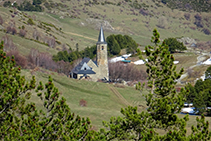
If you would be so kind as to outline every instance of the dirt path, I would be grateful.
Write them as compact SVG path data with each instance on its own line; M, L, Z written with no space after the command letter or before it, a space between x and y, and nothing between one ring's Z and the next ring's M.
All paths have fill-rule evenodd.
M192 69L197 66L203 65L202 64L202 62L207 58L203 56L208 55L210 54L204 53L203 53L197 57L197 61L196 65L191 66L188 68ZM182 75L181 76L177 81L177 83L181 84L181 80L188 76L188 73L187 72Z
M114 87L111 86L108 86L111 91L122 101L125 105L130 106L132 105L118 92Z
M76 36L85 38L90 40L97 41L96 39L92 38L79 34L71 32L66 32L64 33L70 34Z

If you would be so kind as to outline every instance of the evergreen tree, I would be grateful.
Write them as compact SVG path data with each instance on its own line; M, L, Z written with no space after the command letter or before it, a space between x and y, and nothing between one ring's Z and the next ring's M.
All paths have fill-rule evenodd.
M193 102L193 106L196 108L194 110L196 114L203 114L206 110L206 100L203 98L207 98L206 97L203 92L199 92L196 96Z
M172 53L176 53L174 52L179 51L187 50L187 48L183 45L184 44L179 42L179 40L178 42L176 38L169 38L164 40L165 44L169 47L169 51Z
M211 66L209 66L206 71L205 74L205 79L211 79Z
M194 100L197 94L193 86L189 83L190 84L188 84L185 86L187 90L188 89L190 91L186 99L187 102L189 103L193 103Z
M117 41L114 39L113 41L113 45L110 47L111 49L110 53L114 55L118 55L119 54L121 50L119 45Z
M185 98L185 97L187 93L182 87L181 92L177 93L175 89L176 80L181 76L184 70L182 69L181 69L178 74L176 71L176 67L173 63L174 59L173 55L170 54L168 46L167 46L164 41L160 46L159 44L160 40L159 39L160 36L156 29L153 32L152 42L156 45L154 47L149 45L145 48L147 59L146 64L147 68L146 72L148 73L148 87L150 87L150 93L146 96L147 106L149 106L148 110L151 114L154 119L158 122L159 121L161 122L161 126L166 127L170 126L176 122L178 118L175 114L176 113L180 112L186 99Z
M106 40L108 48L107 51L108 49L108 53L115 55L119 54L121 50L121 49L118 43L115 38L115 35L111 35L107 37Z
M126 42L124 36L123 36L120 34L119 34L115 36L115 38L119 45L121 49L123 49L127 47L126 44Z
M138 113L136 107L130 107L120 110L123 116L115 118L111 118L109 122L104 122L104 126L109 130L101 129L101 133L99 136L108 140L116 139L119 140L176 140L209 140L211 135L209 131L209 123L204 121L204 116L197 120L198 125L197 128L193 126L192 129L192 134L189 136L186 135L186 131L185 127L188 120L188 115L181 119L177 117L176 113L180 112L183 105L186 100L185 97L190 91L183 88L179 93L176 92L175 87L176 82L174 81L182 75L183 69L180 70L178 74L176 71L176 67L173 63L174 59L173 55L170 54L168 47L164 42L159 45L159 34L156 29L153 32L152 42L156 45L154 46L147 46L145 50L148 61L145 62L147 67L148 79L148 86L150 89L149 94L145 95L146 99L148 108L147 112ZM162 129L167 132L163 135L159 135L156 131L157 128ZM136 88L141 89L142 87L140 83ZM141 53L140 49L138 52Z
M25 77L20 75L21 67L15 67L15 61L13 56L12 58L6 57L6 52L3 52L3 41L0 45L0 110L0 139L3 140L88 140L92 139L95 133L93 131L89 131L90 125L90 120L81 117L71 112L69 107L66 103L65 97L60 98L60 92L54 85L50 76L49 80L44 86L41 81L37 86L33 75L31 82L26 82ZM38 110L35 103L28 101L34 89L44 108L38 107L43 110Z
M69 60L69 62L71 62L77 59L78 58L77 53L79 52L75 51L77 52L72 52L70 53L68 58Z
M130 36L126 35L124 35L125 41L124 42L126 43L127 53L130 53L135 54L137 49L138 45Z

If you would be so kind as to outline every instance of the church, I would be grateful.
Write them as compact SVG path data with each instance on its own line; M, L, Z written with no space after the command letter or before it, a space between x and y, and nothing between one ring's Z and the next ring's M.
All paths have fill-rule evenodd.
M109 80L108 60L107 53L107 43L105 40L104 34L102 26L101 26L99 34L98 41L96 44L97 50L96 61L94 61L89 58L83 58L83 59L76 67L71 70L70 74L71 78L78 79L91 79L92 81L105 80Z

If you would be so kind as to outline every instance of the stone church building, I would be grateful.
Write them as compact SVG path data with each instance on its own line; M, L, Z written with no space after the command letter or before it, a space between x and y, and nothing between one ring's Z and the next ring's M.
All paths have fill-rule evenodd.
M108 81L109 79L108 60L107 57L107 43L105 40L104 34L102 26L101 25L100 34L99 32L98 42L96 43L97 49L96 61L94 61L89 58L83 58L83 59L76 67L71 70L70 75L72 78L79 79L91 79L92 81L103 80L101 79L106 80Z

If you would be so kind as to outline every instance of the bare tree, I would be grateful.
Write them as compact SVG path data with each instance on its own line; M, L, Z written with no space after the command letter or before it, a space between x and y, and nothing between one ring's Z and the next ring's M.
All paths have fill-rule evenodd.
M17 48L15 44L13 42L12 37L11 39L8 35L4 35L6 36L3 36L1 40L4 42L4 51L8 52L9 51L13 50L17 50Z
M50 53L43 52L39 52L39 51L35 49L31 49L30 53L28 57L29 62L35 66L38 66L49 70L58 72L59 73L63 73L67 75L69 75L70 70L72 69L72 65L68 62L61 61L57 62L54 62L52 59L52 55L48 54Z
M54 36L53 38L49 38L47 44L48 42L48 46L52 48L53 48L57 45L56 44Z
M36 28L33 33L33 37L35 40L39 40L41 36L40 35L40 34Z
M4 22L3 18L2 18L0 14L0 24L1 26Z
M127 81L134 81L145 80L147 76L146 72L142 71L137 69L134 64L125 64L121 62L116 62L118 63L109 63L109 76L111 80L117 82L122 80Z
M30 62L36 66L39 66L39 51L36 49L31 49L30 51L30 55L29 53L28 58L29 62Z
M159 16L157 27L166 29L168 26L168 22L166 17L162 16L160 18Z
M23 56L19 54L20 53L16 50L12 50L8 52L7 55L7 56L11 56L9 57L14 56L15 58L16 66L21 66L22 68L26 68L27 66L27 61L26 57Z

